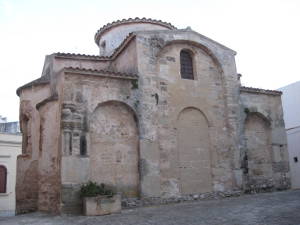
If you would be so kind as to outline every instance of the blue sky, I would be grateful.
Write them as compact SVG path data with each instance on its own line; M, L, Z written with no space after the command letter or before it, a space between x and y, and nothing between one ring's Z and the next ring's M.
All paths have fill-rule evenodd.
M132 17L146 17L170 22L178 28L185 28L189 26L194 30L237 51L237 71L242 74L242 84L249 86L270 89L275 89L300 80L299 58L300 46L299 42L300 38L300 1L296 0L187 0L183 1L171 0L153 0L149 1L137 0L120 1L88 0L83 1L72 0L0 0L0 69L1 79L0 98L1 102L0 115L8 117L9 121L18 120L19 100L14 91L18 87L40 76L45 55L55 52L66 52L92 54L98 54L98 50L93 38L95 33L102 25L115 20Z

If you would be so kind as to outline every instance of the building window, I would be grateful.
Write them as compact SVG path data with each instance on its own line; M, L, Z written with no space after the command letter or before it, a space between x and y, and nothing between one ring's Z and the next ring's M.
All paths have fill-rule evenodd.
M106 41L103 41L101 42L101 46L104 50L106 46Z
M87 155L87 150L86 137L82 135L80 138L80 155L84 156Z
M21 119L21 124L22 140L22 154L28 154L28 149L29 151L28 147L30 140L30 136L29 121L28 117L24 115L22 121Z
M0 166L0 193L6 193L6 189L7 177L7 170L5 166L1 165Z
M298 161L298 157L294 157L294 162L297 163Z
M186 50L182 50L180 53L180 59L181 75L182 79L189 79L194 80L193 65L193 60L192 56L190 52Z

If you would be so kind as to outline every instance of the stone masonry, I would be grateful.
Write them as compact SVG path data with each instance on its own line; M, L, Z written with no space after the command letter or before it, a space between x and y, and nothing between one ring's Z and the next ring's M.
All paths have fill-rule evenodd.
M16 93L20 96L20 122L23 135L23 146L22 155L18 157L16 195L18 213L38 210L57 213L80 213L82 204L78 192L81 185L90 180L111 185L122 194L124 204L132 202L171 202L196 196L231 195L242 192L256 192L288 189L290 185L289 167L280 92L276 91L242 87L240 83L240 76L236 71L235 58L236 52L190 29L178 29L171 24L156 20L135 18L113 22L100 28L94 37L100 51L99 55L88 55L65 53L54 53L46 57L41 77L19 88Z

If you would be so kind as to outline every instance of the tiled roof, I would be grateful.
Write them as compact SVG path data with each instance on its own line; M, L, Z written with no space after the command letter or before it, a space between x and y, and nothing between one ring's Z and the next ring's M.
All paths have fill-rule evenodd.
M117 56L123 48L124 47L136 36L132 33L129 33L119 46L118 46L110 56L106 56L90 55L83 54L69 53L65 53L57 52L59 53L54 53L55 57L60 58L78 59L89 60L106 61L113 60L113 58Z
M25 88L27 88L38 85L45 84L49 84L50 82L50 77L49 75L45 75L28 83L18 88L16 92L19 97L19 95L21 90Z
M122 24L137 23L150 23L160 25L173 30L174 29L178 29L170 23L164 22L160 20L156 20L149 18L141 18L135 17L137 18L132 18L120 20L115 21L111 23L109 23L101 27L96 33L94 39L97 45L100 43L98 43L100 38L100 37L104 32L108 30L112 27L117 26Z
M249 87L241 86L240 90L245 92L254 93L266 94L271 95L281 95L282 93L281 91L271 90L257 88Z
M136 74L125 73L121 72L105 70L88 69L76 67L77 68L71 67L67 67L63 69L67 72L70 72L77 73L94 75L112 77L116 78L129 79L138 79L138 75ZM16 92L18 96L20 95L20 91L25 88L29 88L38 85L49 84L50 82L50 77L49 75L45 75L28 83L18 88Z
M129 79L138 79L138 75L136 74L132 74L120 72L105 70L88 69L76 67L77 68L71 67L68 67L64 68L65 72L81 73L86 74L105 76L120 78Z
M90 55L83 54L69 53L65 53L57 52L59 53L54 53L55 57L62 58L75 58L80 59L97 60L110 60L110 57L106 56Z

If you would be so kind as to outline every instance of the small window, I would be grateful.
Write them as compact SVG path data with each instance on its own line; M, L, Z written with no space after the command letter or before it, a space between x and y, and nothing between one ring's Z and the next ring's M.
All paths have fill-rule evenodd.
M101 44L101 48L104 49L105 49L106 45L106 41L102 41Z
M21 119L21 124L22 140L22 154L28 154L28 149L26 148L28 148L30 136L29 121L28 117L24 115L22 121Z
M6 193L6 189L7 177L7 170L5 166L1 165L0 166L0 193Z
M84 156L87 155L87 149L86 138L83 134L80 138L80 155Z
M298 157L294 157L294 162L297 163L298 161Z
M189 79L194 80L193 65L193 60L192 56L190 52L186 50L182 50L180 53L180 59L181 75L182 79Z

